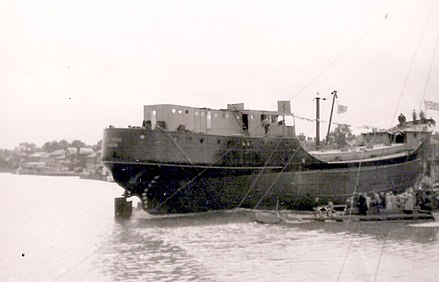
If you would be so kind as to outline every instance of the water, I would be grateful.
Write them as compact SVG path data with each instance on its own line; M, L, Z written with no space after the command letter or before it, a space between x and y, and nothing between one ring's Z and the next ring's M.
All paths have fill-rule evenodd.
M0 174L0 281L322 281L436 281L439 274L439 224L431 221L416 222L312 223L292 225L264 225L253 222L250 211L227 212L214 212L191 215L165 217L151 216L139 211L130 221L118 222L114 220L113 199L121 195L122 191L116 184L68 177L53 177Z

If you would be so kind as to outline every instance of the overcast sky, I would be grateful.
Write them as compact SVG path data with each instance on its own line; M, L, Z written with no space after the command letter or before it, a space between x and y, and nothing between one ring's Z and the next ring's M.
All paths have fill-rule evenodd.
M439 4L432 0L406 1L387 0L367 1L362 0L230 1L146 1L89 1L27 1L5 0L0 2L0 91L1 95L0 128L0 148L12 149L21 142L32 142L39 146L48 141L65 139L70 142L77 138L91 145L102 139L103 128L111 124L116 126L141 125L143 117L143 105L168 103L211 108L226 108L228 103L244 103L247 109L276 109L278 100L291 100L293 113L302 117L315 118L315 96L328 97L334 89L339 93L338 103L348 106L348 112L334 116L334 121L352 124L355 128L365 125L387 128L394 124L400 112L411 118L411 110L421 108L424 99L439 102L439 51L435 53L439 34ZM297 133L313 134L314 124L297 120ZM328 119L330 103L329 99L322 103L322 119ZM428 115L439 119L439 112L429 111Z

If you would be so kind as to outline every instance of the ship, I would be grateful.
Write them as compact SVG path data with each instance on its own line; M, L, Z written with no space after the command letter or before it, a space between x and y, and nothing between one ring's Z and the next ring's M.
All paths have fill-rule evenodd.
M361 134L358 145L347 150L313 151L306 150L295 131L294 118L289 101L278 101L278 111L245 109L244 104L229 104L226 109L201 108L170 104L144 105L142 125L123 128L111 126L104 129L102 153L102 163L110 171L114 181L124 189L124 197L137 196L144 210L150 213L187 213L239 208L260 209L307 209L316 198L343 205L347 198L355 193L391 191L398 193L416 185L426 170L425 152L435 124L434 120L412 121L403 122L388 130L375 130Z

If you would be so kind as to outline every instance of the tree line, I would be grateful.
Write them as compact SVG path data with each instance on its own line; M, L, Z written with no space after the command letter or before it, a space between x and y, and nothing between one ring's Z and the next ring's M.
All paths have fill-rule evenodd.
M76 148L81 147L91 148L95 151L101 150L102 140L101 140L94 145L88 145L83 142L79 140L73 140L71 143L63 139L59 141L51 141L45 142L40 148L33 143L29 142L22 142L13 150L4 149L0 149L0 171L4 171L8 172L16 169L20 161L24 156L37 152L43 151L49 153L51 153L57 150L64 150L70 147Z
M27 142L23 142L19 143L18 149L19 151L23 151L28 153L31 152L44 151L50 153L51 153L57 150L63 150L67 148L72 147L76 148L81 147L91 148L95 151L99 150L100 149L102 144L102 140L100 140L97 144L93 145L88 145L83 142L80 140L74 140L70 143L64 139L63 139L59 141L53 140L55 141L49 141L44 143L41 147L37 147L34 143Z

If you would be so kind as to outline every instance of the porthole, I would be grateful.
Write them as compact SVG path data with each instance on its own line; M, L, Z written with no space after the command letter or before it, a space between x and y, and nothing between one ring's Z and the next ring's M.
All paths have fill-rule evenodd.
M176 109L172 109L172 111L171 109L172 113L176 113Z
M200 138L200 143L203 143L204 142L204 138Z

